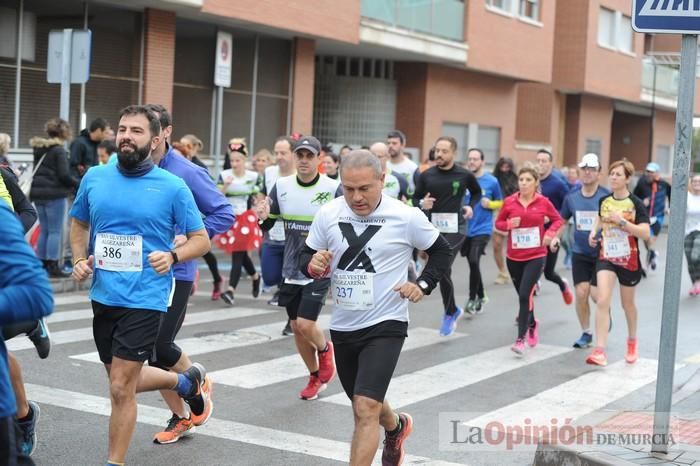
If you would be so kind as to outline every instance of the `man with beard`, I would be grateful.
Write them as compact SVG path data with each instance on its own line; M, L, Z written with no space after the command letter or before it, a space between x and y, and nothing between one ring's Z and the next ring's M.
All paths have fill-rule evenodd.
M473 209L481 200L481 188L474 175L467 170L455 164L454 160L457 143L453 137L441 136L435 143L435 166L425 171L418 177L414 197L414 205L419 205L451 246L450 268L440 280L440 288L445 312L440 330L440 335L449 336L454 332L459 318L464 311L455 304L454 288L451 276L451 266L465 238L466 220L473 216ZM469 205L464 206L464 196L467 189L471 195Z
M135 426L137 412L136 393L162 389L174 390L187 402L195 415L202 415L209 402L204 386L206 373L202 366L195 364L182 375L152 367L143 367L143 363L151 357L163 314L167 309L172 290L173 275L172 266L180 261L187 261L203 255L210 247L209 239L191 192L181 179L155 166L150 153L160 144L160 126L157 116L143 106L130 106L121 111L117 137L118 164L93 167L83 178L72 209L71 244L77 257L73 265L73 277L80 282L94 273L90 294L93 310L93 333L99 356L108 373L112 411L110 417L108 465L123 464ZM182 233L186 238L173 249L176 232Z
M145 106L158 117L161 129L160 134L160 141L151 154L154 164L182 179L193 195L197 208L203 216L203 222L209 238L228 230L233 223L234 217L231 205L216 187L207 171L178 154L168 142L172 129L172 118L166 108L157 104L149 104ZM155 352L149 361L149 365L180 373L184 372L193 366L192 361L174 341L184 321L189 297L193 289L196 276L197 265L196 260L179 262L173 267L175 286L171 304L163 318L156 342ZM153 440L156 444L168 444L177 442L182 436L191 434L194 427L202 425L209 419L212 410L211 395L212 384L207 376L204 386L209 401L202 415L195 415L189 412L183 400L175 393L167 389L160 393L173 414L164 430L155 434ZM176 245L185 238L178 234L176 238Z

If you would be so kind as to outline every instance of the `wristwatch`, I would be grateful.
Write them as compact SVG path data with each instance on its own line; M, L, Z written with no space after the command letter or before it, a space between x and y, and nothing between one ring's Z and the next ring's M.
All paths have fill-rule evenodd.
M171 250L170 252L173 260L173 264L177 264L179 261L178 257L175 251Z
M427 295L428 294L429 286L427 282L423 280L419 280L417 283L418 287L420 288L423 293L423 294Z
M620 228L624 228L626 226L627 222L625 219L621 219L618 225L619 225Z

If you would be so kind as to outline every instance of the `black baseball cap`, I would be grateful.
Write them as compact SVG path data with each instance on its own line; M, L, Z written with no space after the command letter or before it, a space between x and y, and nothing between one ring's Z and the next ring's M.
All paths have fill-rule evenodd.
M312 154L317 155L321 152L321 144L318 139L312 136L304 136L299 139L294 146L293 152L296 152L302 149L305 149L311 152Z

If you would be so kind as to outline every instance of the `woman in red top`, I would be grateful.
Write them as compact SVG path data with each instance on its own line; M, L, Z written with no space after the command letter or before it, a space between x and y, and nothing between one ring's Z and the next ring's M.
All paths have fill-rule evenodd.
M506 198L495 223L495 228L507 235L508 239L506 256L508 269L519 297L518 336L511 350L518 354L523 354L525 350L525 337L527 332L527 342L530 347L535 347L538 342L538 321L534 316L533 296L537 282L543 271L548 247L555 250L559 244L558 232L564 226L564 222L550 200L536 192L539 185L539 173L533 166L525 166L518 171L518 192ZM546 222L552 222L546 231L544 226Z

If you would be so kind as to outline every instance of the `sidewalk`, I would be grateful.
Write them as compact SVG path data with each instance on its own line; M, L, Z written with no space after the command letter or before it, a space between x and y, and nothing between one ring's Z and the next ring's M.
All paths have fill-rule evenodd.
M554 445L544 442L539 442L533 464L537 466L561 465L561 464L586 466L601 465L672 465L683 466L700 464L700 369L694 364L676 374L683 380L674 387L669 446L667 454L652 453L650 440L653 432L653 401L647 406L645 411L630 411L610 412L608 418L595 425L592 437L595 441L589 444L582 438L580 444L572 446Z

